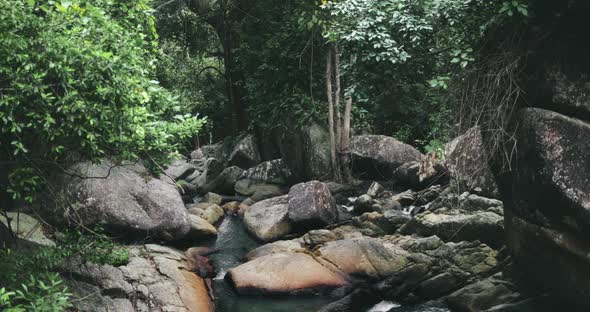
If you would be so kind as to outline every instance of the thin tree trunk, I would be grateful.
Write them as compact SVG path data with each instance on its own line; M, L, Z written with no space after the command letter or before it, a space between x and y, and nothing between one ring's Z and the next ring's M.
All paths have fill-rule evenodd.
M350 131L351 117L352 101L352 97L348 97L346 100L344 115L343 131L342 136L341 146L340 153L340 163L342 172L343 182L350 182L352 178L350 158Z
M333 74L332 63L332 54L333 50L329 49L327 54L326 67L326 81L327 95L329 114L329 125L331 166L333 178L337 183L341 181L340 173L338 169L337 162L338 160L336 156L336 141L334 127L334 102L333 95L332 78Z
M342 127L340 107L341 84L339 67L340 63L339 49L337 43L334 43L332 46L334 65L333 64L334 72L334 79L336 88L335 93L334 103L336 115L336 148L338 151L341 149L342 135Z

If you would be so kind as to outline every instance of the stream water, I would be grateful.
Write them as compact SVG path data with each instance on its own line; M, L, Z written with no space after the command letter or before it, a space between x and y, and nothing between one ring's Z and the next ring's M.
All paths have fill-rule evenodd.
M210 247L217 248L219 252L210 256L218 272L213 282L214 294L216 298L215 304L217 312L313 312L334 300L327 297L254 297L238 296L229 283L223 279L228 270L241 264L246 253L261 245L247 233L242 222L238 217L226 216L218 229L218 237L210 243ZM428 306L409 308L400 306L394 303L384 302L366 311L373 312L447 312L447 309Z

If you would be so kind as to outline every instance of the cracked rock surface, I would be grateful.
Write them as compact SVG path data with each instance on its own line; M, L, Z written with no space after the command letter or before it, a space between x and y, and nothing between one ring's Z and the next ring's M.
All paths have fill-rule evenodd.
M91 263L83 263L75 259L62 268L62 274L70 290L74 295L72 302L78 311L103 312L101 311L134 312L162 311L171 312L200 312L215 311L205 281L192 272L184 255L178 251L171 248L155 245L129 247L130 258L127 265L116 267L108 265L99 265Z

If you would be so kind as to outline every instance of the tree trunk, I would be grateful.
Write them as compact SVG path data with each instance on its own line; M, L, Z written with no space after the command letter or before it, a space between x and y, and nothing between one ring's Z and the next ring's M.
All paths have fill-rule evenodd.
M333 49L328 49L327 55L326 66L326 82L327 94L329 117L328 115L329 121L330 149L330 154L331 166L333 178L336 182L341 182L341 178L338 164L338 160L336 154L336 141L334 127L334 103L332 82L333 72L333 66L332 57Z
M336 115L336 147L337 151L341 150L342 134L342 127L340 107L341 84L339 67L340 63L340 57L337 42L332 45L333 60L334 62L333 69L334 67L334 78L336 90L335 89L334 103Z
M342 173L342 177L344 182L350 182L352 179L351 167L350 154L350 129L351 117L352 101L352 97L348 97L346 100L344 115L342 138L340 149L340 160Z

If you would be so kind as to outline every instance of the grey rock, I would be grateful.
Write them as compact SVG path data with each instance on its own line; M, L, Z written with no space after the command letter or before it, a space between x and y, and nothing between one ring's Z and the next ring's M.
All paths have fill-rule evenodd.
M505 205L506 230L508 245L518 269L522 271L530 285L568 302L577 302L585 308L590 308L590 251L586 243L590 226L590 123L547 110L530 108L519 111L518 119L520 126L516 135L517 141L517 152L514 162L515 170L498 176Z
M196 167L190 163L188 163L184 158L179 160L174 160L165 170L166 175L172 179L177 180L184 179L192 174L196 169Z
M470 129L464 134L456 138L445 145L445 153L446 165L449 169L454 179L458 181L458 186L465 185L466 188L458 191L469 191L479 187L482 191L482 195L494 198L499 197L498 188L494 176L488 164L487 153L484 146L480 128L475 127Z
M467 214L456 212L439 213L427 212L421 214L417 216L400 229L400 232L404 234L411 234L415 233L424 236L436 235L445 241L480 241L488 244L492 246L501 246L504 242L504 222L503 217L490 212L485 211Z
M251 196L257 192L275 194L282 194L282 191L280 187L276 185L259 183L248 179L241 179L235 184L234 189L237 193L246 196Z
M224 194L233 194L235 185L244 172L244 170L237 166L233 166L226 168L216 177L212 181L205 185L204 189L206 190L213 191Z
M385 190L383 186L377 182L373 182L369 188L366 194L374 198L378 197L381 193Z
M391 137L376 135L362 135L353 137L351 141L351 152L353 167L353 172L367 178L379 180L387 179L391 178L395 169L405 163L412 161L418 161L423 156L420 152L411 146L403 143Z
M244 215L244 223L247 230L259 240L267 242L276 240L290 233L292 229L292 223L288 216L289 212L288 204L289 200L287 196L278 197L269 199L256 203L248 208Z
M329 134L326 127L314 123L310 125L302 127L296 130L290 130L286 133L281 141L281 152L282 158L290 169L293 174L295 180L301 181L312 180L323 180L331 177L330 147L329 142Z
M65 171L74 173L82 177L94 177L82 179L68 175L59 175L54 185L61 200L72 203L66 210L58 211L54 209L46 210L51 204L41 207L48 218L52 218L58 224L74 223L91 227L97 224L102 224L108 230L124 235L138 234L143 235L149 233L165 240L181 239L189 232L190 226L189 216L180 195L174 185L151 177L145 168L139 164L131 165L114 166L108 162L97 165L93 165L89 163L79 163L70 167Z
M253 182L261 184L267 184L286 185L291 179L291 172L289 168L282 159L274 159L276 160L267 161L263 162L258 165L247 170L240 176L240 180L244 179L248 179Z
M200 148L197 149L191 152L190 156L191 158L191 160L200 160L204 158L204 154Z
M257 165L261 162L261 158L256 141L253 135L247 135L238 142L229 156L228 160L228 164L232 166L237 166L243 169L248 169Z
M331 224L337 222L338 218L338 213L335 202L326 184L318 181L310 181L312 182L301 183L292 187L289 192L288 214L290 219L295 223L302 224L308 226L321 226Z
M169 248L155 245L129 247L130 259L128 264L120 267L115 267L90 263L82 264L77 257L62 267L62 275L70 292L74 294L73 304L76 311L89 312L117 311L126 312L170 311L185 312L196 311L213 312L213 304L204 281L193 273L180 252Z
M373 211L373 210L372 206L374 202L372 197L368 194L364 194L364 195L359 196L356 200L354 204L354 210L355 212L360 214L365 212L369 212Z
M36 218L24 213L9 212L5 214L10 220L11 229L18 238L32 242L37 244L51 247L55 247L55 242L46 236L43 231L43 225ZM2 216L0 216L0 224L8 225L7 220Z

